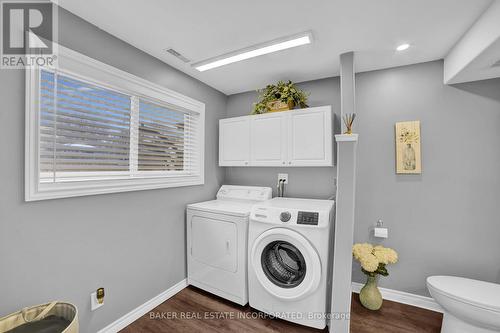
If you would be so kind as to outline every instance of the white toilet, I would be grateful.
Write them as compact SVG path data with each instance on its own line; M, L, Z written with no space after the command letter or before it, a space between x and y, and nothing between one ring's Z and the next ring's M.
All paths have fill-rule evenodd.
M432 276L427 278L427 286L430 293L437 303L443 307L444 311L444 315L441 333L487 333L500 332L500 284L491 283L458 277L448 276Z

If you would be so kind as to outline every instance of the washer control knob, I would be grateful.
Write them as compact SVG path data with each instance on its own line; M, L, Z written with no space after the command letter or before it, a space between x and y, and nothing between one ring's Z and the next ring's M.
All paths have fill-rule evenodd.
M280 213L280 220L283 222L288 222L291 218L291 213L287 211Z

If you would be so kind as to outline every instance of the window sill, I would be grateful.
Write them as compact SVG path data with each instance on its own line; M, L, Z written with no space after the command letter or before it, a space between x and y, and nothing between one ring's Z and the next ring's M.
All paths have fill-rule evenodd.
M203 177L193 176L185 176L187 177L165 178L148 178L120 180L112 180L89 182L76 182L39 184L36 189L26 189L25 201L35 201L62 198L83 196L135 191L188 186L203 185L204 181Z

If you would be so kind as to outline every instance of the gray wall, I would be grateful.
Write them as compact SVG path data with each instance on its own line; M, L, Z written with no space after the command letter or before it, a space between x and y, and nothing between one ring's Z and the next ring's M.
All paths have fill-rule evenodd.
M226 96L138 50L61 9L60 14L60 44L206 103L206 117L205 186L153 190L24 203L24 72L17 70L0 70L0 129L1 173L0 204L0 317L25 306L57 299L73 302L79 307L82 333L95 332L185 278L185 204L212 198L223 179L223 170L217 166L218 119L225 116ZM100 286L105 287L107 293L104 307L90 313L90 293Z
M357 119L356 132L360 133L358 156L355 238L356 242L375 241L368 236L371 228L380 217L389 228L389 239L382 243L397 249L400 255L400 262L389 269L391 274L388 278L381 278L381 285L398 290L426 295L425 278L430 275L444 274L462 276L500 283L500 218L498 213L500 204L500 79L450 86L443 85L443 65L441 61L358 74L356 84ZM422 175L396 175L394 159L395 152L394 133L394 122L408 120L421 120ZM355 265L355 280L361 282L364 278Z
M381 279L381 286L426 296L425 278L430 275L447 274L500 282L500 267L498 255L500 251L500 219L497 211L500 206L500 99L500 79L450 86L443 85L442 61L437 61L409 66L356 74L356 113L355 131L361 135L358 145L355 242L379 242L369 235L379 217L389 228L389 239L381 243L396 249L400 255L400 262L390 268L391 276ZM335 176L335 168L226 168L225 182L232 184L253 184L274 186L278 172L288 172L290 176L287 196L325 198L334 193L332 180ZM395 175L394 123L406 120L421 120L423 173L419 175ZM338 114L340 101L338 77L299 84L300 88L311 91L311 106L331 104ZM228 100L228 116L247 115L257 97L254 91L230 96ZM365 282L357 263L353 267L353 279L358 282Z
M274 195L276 195L276 186L278 179L278 173L288 173L289 177L289 183L286 187L285 192L287 197L301 197L327 199L335 194L335 183L336 171L334 167L316 167L312 168L302 167L297 168L265 167L255 167L251 168L241 167L227 167L225 170L225 183L235 185L248 185L269 186L273 188ZM340 128L339 115L340 117L340 82L338 77L306 82L298 84L298 87L310 93L308 104L312 107L316 106L331 105L334 113L334 126L336 129ZM258 94L253 91L229 96L227 103L227 117L233 117L251 114L253 103L258 100Z

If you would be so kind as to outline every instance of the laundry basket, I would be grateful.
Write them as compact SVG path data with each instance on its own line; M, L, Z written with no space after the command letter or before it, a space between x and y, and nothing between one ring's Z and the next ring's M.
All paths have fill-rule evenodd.
M48 303L26 308L2 318L0 318L0 333L3 333L18 327L26 323L40 320L50 315L61 317L69 321L71 323L60 333L78 333L79 329L78 324L78 312L76 307L72 304L64 302L54 301L55 302Z

